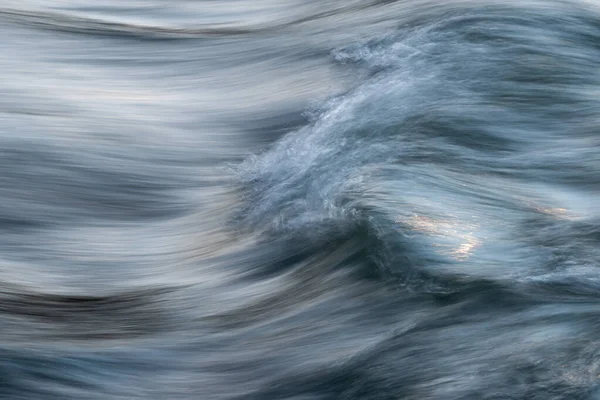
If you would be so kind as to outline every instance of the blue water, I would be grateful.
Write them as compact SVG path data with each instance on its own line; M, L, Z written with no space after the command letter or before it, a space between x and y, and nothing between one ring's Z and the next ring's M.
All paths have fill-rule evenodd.
M50 399L354 400L439 399L600 399L600 4L594 1L477 1L135 0L3 0L0 9L0 398L9 400Z

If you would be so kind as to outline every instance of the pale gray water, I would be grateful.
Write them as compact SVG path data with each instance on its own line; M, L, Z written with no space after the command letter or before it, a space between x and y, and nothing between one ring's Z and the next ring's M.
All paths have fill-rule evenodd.
M600 3L593 1L165 1L4 0L0 2L0 367L0 399L358 399L599 399L600 259Z

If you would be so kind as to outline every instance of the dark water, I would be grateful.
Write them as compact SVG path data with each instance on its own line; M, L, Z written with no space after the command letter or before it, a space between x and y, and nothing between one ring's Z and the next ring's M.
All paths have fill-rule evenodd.
M391 400L396 399L600 399L600 3L593 1L526 1L148 0L2 0L0 12L0 398L7 399Z

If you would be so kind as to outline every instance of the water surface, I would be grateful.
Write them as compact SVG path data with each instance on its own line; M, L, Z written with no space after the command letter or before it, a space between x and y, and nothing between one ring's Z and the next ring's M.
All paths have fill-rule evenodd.
M2 399L294 399L416 399L599 399L600 259L600 4L594 1L458 1L134 0L4 0L0 5L0 391Z

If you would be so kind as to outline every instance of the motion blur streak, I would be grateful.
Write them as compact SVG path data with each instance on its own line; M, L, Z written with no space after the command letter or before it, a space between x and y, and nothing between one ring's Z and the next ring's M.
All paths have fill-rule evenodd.
M9 400L108 399L295 400L600 399L600 3L595 1L313 0L1 0L0 11L0 398Z

